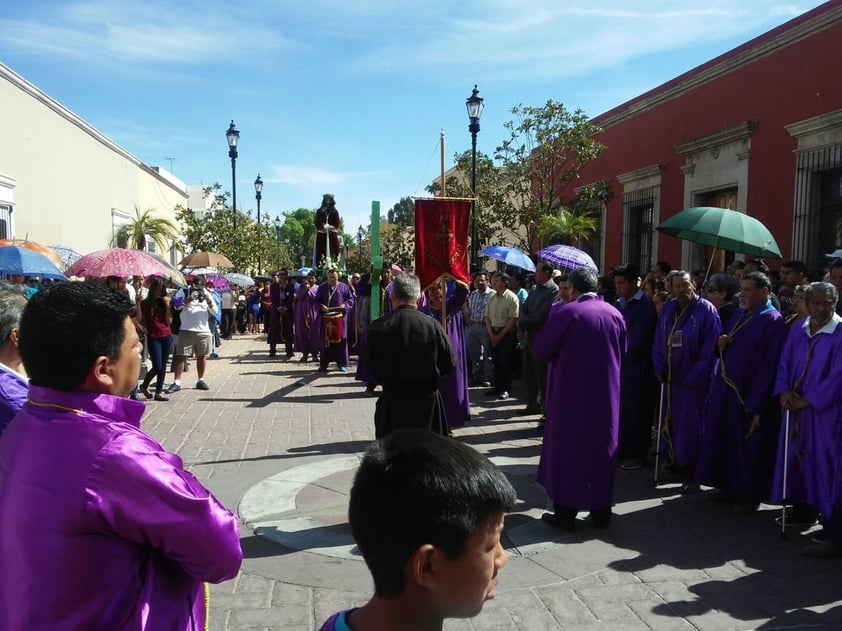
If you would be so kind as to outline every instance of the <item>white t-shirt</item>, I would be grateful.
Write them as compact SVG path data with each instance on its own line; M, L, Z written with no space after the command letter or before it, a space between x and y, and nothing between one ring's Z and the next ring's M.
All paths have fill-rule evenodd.
M210 332L208 317L210 313L216 313L217 308L216 303L212 297L211 293L205 288L204 293L205 300L195 300L185 301L181 311L181 326L179 330L197 332ZM184 291L190 291L189 288Z

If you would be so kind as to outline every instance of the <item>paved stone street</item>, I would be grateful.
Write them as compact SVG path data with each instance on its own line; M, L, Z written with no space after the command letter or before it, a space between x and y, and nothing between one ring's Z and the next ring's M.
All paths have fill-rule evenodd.
M484 399L481 389L473 389L473 421L455 435L486 454L504 470L518 490L519 504L505 522L509 564L502 570L498 594L475 619L447 621L446 630L637 629L842 629L842 560L811 560L798 553L810 536L794 533L783 541L773 520L780 510L765 506L753 515L735 515L729 506L712 501L706 492L681 497L675 484L654 489L650 470L618 471L615 516L608 530L596 531L583 518L576 533L562 534L539 521L547 500L534 481L541 436L534 417L518 417L517 383L514 398L504 402ZM312 631L333 611L365 602L373 587L366 568L355 550L346 521L347 496L358 457L373 436L374 398L366 397L352 370L315 375L316 364L269 357L263 337L246 336L225 342L205 375L211 391L194 390L195 364L184 377L181 390L167 402L150 402L142 427L182 457L189 468L228 506L236 509L242 521L241 536L245 559L237 579L211 588L211 630L217 631L258 629ZM599 397L597 391L569 395Z

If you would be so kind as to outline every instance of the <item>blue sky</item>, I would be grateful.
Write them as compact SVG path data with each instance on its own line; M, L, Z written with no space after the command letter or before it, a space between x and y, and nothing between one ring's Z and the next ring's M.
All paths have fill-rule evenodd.
M439 134L445 129L448 167L453 154L471 147L465 101L476 83L485 102L477 150L490 153L506 136L503 126L515 104L541 105L551 98L595 116L821 4L815 1L699 0L503 0L398 2L371 0L250 0L246 2L133 0L31 0L5 3L0 20L0 60L149 165L165 167L186 183L219 183L230 192L232 176L224 132L232 118L241 132L237 174L237 205L245 211L255 208L253 181L259 172L265 182L261 210L271 216L300 207L317 208L324 192L334 193L348 233L369 222L371 200L380 200L382 215L403 196L424 195L424 186L439 174Z

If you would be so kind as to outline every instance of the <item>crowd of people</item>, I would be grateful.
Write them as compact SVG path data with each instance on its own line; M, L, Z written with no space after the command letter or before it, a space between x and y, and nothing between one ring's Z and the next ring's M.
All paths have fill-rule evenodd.
M179 390L190 359L195 363L198 390L208 390L204 368L221 343L237 334L265 333L269 356L318 362L317 372L348 371L351 355L358 355L356 377L377 400L374 422L377 441L365 454L351 490L349 519L354 537L375 581L375 594L365 606L336 613L323 629L374 624L396 629L409 619L440 630L443 618L475 616L493 593L507 556L500 543L504 515L517 501L508 480L485 458L448 436L471 420L469 386L486 388L485 396L510 401L516 374L524 377L524 405L517 414L538 416L543 438L537 476L553 507L541 520L568 532L581 526L577 513L587 511L593 528L607 528L611 521L616 468L636 470L653 461L655 482L678 482L682 493L698 493L703 485L740 515L755 512L763 501L792 506L781 514L781 528L822 526L804 552L815 557L842 556L842 373L842 258L814 280L800 261L787 261L776 276L760 260L737 263L709 277L657 264L643 276L629 263L600 276L584 267L565 272L540 261L533 277L504 272L474 274L471 287L452 277L422 289L418 277L391 265L340 279L337 269L296 280L284 269L262 284L242 290L195 275L184 288L174 288L158 277L61 283L44 292L19 278L0 288L0 552L0 608L13 628L202 628L208 616L204 584L235 576L242 560L237 518L181 466L181 461L138 427L144 406L132 397L163 401ZM50 523L42 537L21 538L18 533L37 530ZM151 368L139 379L144 344ZM164 388L170 355L174 382ZM46 604L30 594L58 594Z

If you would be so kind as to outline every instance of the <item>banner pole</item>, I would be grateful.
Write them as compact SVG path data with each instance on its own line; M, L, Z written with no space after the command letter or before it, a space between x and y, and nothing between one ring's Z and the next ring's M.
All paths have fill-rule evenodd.
M441 131L440 140L441 184L440 196L445 198L446 194L445 167L445 133L443 129Z
M380 248L380 201L372 201L371 208L371 261L372 267L370 279L371 294L370 299L370 323L379 318L380 308L380 271L382 268L382 258Z

